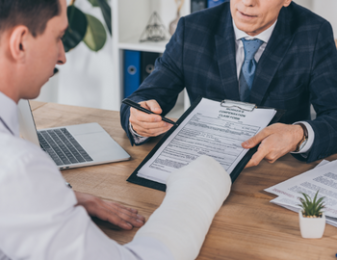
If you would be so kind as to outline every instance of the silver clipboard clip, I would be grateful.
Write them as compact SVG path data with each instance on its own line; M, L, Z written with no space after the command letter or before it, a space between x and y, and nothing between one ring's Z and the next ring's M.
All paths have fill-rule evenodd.
M234 101L225 99L221 101L220 105L223 107L229 108L234 107L238 108L244 111L247 111L252 112L256 107L256 105L251 103L242 102L238 101Z

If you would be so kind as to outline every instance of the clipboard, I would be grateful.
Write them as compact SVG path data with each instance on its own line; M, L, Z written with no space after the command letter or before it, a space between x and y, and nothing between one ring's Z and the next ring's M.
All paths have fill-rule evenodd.
M167 139L179 126L187 117L198 105L202 99L200 96L197 101L193 103L185 113L180 117L176 123L176 125L171 128L151 151L141 163L134 171L127 180L128 182L139 185L158 190L166 192L166 185L161 183L137 176L138 171L142 168L147 161L150 160L157 151L164 143ZM252 111L256 108L263 109L273 109L275 108L263 107L259 107L254 104L244 102L228 100L212 100L219 102L219 106L230 108L238 108L245 111ZM259 145L249 150L246 154L236 166L230 175L233 184L237 178L246 165L257 150ZM269 125L273 124L279 121L285 112L285 110L281 110L275 109L276 113Z

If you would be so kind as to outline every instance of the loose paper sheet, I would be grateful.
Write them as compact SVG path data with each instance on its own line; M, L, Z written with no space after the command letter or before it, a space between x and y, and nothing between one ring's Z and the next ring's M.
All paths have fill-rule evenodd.
M327 219L327 223L337 227L337 161L330 162L326 161L322 161L315 169L308 171L286 181L264 190L279 196L271 201L271 202L296 212L300 211L300 205L299 197L302 197L301 192L308 194L312 199L318 189L319 191L318 197L324 196L326 208L324 209Z
M219 102L203 98L198 105L169 137L153 156L139 171L137 175L141 177L165 184L168 177L171 172L184 166L204 154L212 157L220 163L229 174L230 174L247 152L249 150L241 148L242 143L255 135L268 125L276 113L276 109L255 109L252 111L245 111L234 107L230 108L220 106Z

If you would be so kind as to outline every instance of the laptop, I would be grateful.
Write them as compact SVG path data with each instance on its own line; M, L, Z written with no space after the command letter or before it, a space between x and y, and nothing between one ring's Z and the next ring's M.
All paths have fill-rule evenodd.
M60 170L109 163L129 160L130 156L120 145L116 143L106 131L97 123L92 123L60 127L37 130L29 102L26 100L20 100L18 105L19 109L20 134L22 138L31 142L42 148L54 161Z

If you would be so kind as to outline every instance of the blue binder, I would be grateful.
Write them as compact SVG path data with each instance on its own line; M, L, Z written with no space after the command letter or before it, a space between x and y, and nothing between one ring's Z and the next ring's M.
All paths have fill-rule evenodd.
M139 51L135 51L125 50L124 53L124 98L126 98L132 94L135 90L137 90L141 82L141 73L140 69L141 59L141 54Z
M225 2L227 0L208 0L208 8L210 8L218 5Z

